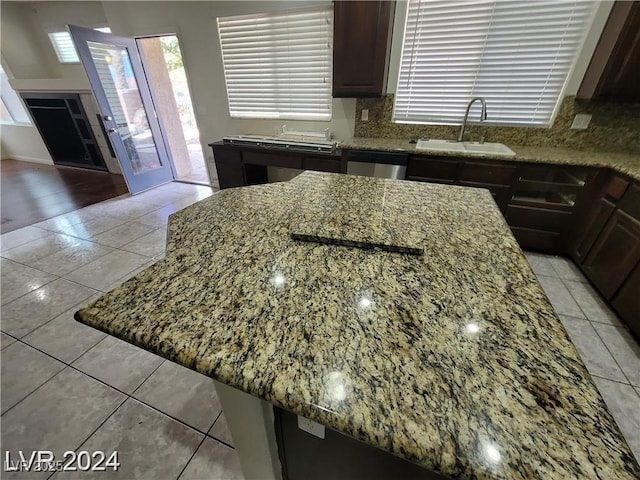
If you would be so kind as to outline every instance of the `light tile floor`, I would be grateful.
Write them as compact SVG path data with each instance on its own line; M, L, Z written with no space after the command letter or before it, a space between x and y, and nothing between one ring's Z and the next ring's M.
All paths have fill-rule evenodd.
M172 182L134 197L124 196L97 204L0 236L2 293L1 322L1 425L2 451L9 450L16 456L18 450L52 450L59 459L66 450L119 451L119 472L95 472L98 478L209 479L242 478L238 459L211 379L76 322L72 316L78 309L164 256L167 218L170 214L212 194L209 187ZM94 478L90 473L63 474L2 472L2 478Z
M121 467L118 474L99 472L100 478L206 479L241 478L240 468L212 380L74 321L73 312L164 256L167 216L213 193L209 187L172 183L134 197L123 196L2 235L0 247L2 287L1 358L2 451L48 449L60 456L65 450L119 450ZM640 460L640 346L571 262L561 258L527 253L530 263L636 456ZM3 478L47 478L49 474L4 474ZM53 478L77 478L55 474ZM91 478L86 472L77 477Z

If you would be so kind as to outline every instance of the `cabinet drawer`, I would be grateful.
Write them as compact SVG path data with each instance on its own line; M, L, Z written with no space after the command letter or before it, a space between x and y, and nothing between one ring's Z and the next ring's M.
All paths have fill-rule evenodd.
M341 160L338 158L321 158L307 157L303 159L302 168L305 170L312 170L328 172L341 173Z
M511 226L511 230L519 245L523 249L529 249L551 254L560 253L559 245L560 233L549 232Z
M410 157L407 168L407 179L433 181L443 183L454 183L459 165L459 162L455 160L436 159L420 157Z
M460 178L460 182L472 182L484 184L510 186L516 170L516 166L506 165L494 165L485 163L469 162L464 162L461 169Z
M513 205L508 205L506 218L509 226L521 227L525 228L550 232L560 233L564 231L572 215L570 212Z
M243 163L255 165L264 165L276 167L281 167L301 169L302 167L302 157L295 155L271 153L252 152L248 151L242 153Z

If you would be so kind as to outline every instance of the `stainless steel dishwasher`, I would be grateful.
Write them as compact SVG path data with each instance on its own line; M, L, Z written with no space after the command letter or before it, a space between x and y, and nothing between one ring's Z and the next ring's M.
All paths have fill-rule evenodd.
M399 179L405 179L408 154L401 152L386 152L359 150L353 150L348 152L347 161L347 173L353 175L368 176L380 178Z

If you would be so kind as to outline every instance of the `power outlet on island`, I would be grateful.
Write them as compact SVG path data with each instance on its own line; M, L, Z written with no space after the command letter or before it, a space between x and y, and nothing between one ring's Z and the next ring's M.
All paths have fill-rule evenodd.
M368 121L369 119L369 110L367 109L362 109L361 120L364 121Z
M321 439L325 439L325 427L318 423L310 420L304 417L298 416L298 427L302 430Z
M589 114L576 114L576 115L570 129L577 130L582 130L587 129L591 120L592 116Z

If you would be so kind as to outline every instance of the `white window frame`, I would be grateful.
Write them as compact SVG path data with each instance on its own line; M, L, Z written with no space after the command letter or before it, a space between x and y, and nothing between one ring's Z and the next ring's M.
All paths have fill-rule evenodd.
M469 100L477 96L486 98L488 117L485 123L492 126L551 127L562 101L567 83L572 74L597 10L597 2L577 1L542 1L528 2L499 0L495 2L486 1L464 2L408 0L407 11L393 115L394 123L444 125L460 125ZM550 23L555 19L567 23L567 18L575 18L576 22L563 29L552 42L541 48L543 36L549 37ZM478 118L474 109L473 118ZM517 63L524 58L521 66Z
M331 5L318 7L218 18L218 31L224 68L229 114L232 118L330 121L332 116L332 65L333 9Z

